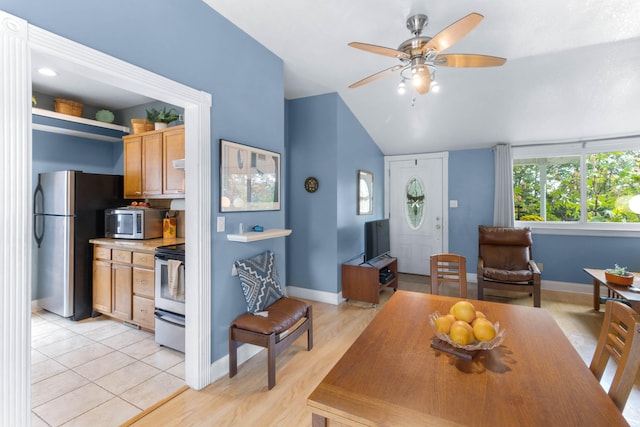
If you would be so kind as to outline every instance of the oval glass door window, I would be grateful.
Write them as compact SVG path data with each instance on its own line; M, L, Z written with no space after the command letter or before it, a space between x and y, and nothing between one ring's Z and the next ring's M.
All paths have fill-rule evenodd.
M406 219L409 225L413 230L417 230L422 224L424 219L425 205L426 199L424 191L424 186L418 178L414 177L408 181L406 188L406 199L405 208Z

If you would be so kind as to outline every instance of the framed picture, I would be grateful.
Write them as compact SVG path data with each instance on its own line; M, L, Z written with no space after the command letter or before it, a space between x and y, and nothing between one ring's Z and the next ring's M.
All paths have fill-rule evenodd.
M357 204L358 208L357 213L359 215L364 215L373 214L373 173L362 170L358 170L358 199Z
M280 159L280 154L273 152L220 139L220 212L263 211L280 209L280 172L281 168Z

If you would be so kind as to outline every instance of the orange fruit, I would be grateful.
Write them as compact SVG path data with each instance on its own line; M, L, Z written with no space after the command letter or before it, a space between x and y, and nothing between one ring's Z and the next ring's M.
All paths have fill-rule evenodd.
M473 327L473 334L476 339L483 342L490 341L496 336L496 331L494 326L488 319L478 318L475 323Z
M474 306L469 301L463 300L464 301L459 301L454 304L451 309L451 313L454 315L457 320L461 320L465 322L470 323L475 319L476 315L476 311Z
M460 345L467 345L472 343L474 339L473 329L468 323L464 321L458 320L451 325L449 334L452 341Z
M437 317L434 321L436 327L439 332L442 333L449 334L451 325L455 319L452 321L451 317L447 316L443 316Z

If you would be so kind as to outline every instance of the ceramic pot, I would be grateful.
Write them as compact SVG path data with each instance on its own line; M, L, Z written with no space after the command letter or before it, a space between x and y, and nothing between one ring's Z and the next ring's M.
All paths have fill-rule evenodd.
M159 122L155 122L154 124L155 130L159 130L167 128L168 124L166 123Z
M628 286L632 285L634 280L634 276L631 274L627 276L622 276L609 273L605 271L605 277L607 282L613 284L621 286Z

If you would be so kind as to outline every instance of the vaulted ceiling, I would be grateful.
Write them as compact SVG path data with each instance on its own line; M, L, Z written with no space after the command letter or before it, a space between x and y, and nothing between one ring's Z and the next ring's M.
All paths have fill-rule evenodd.
M636 0L539 0L535 1L407 0L277 0L203 0L209 5L282 59L284 63L285 97L291 99L332 92L338 93L385 154L402 154L486 147L498 142L523 143L639 133L640 99L640 3ZM484 21L445 53L474 53L508 58L503 67L469 69L438 67L436 78L442 88L441 92L421 95L409 92L402 96L397 93L398 75L391 75L355 89L348 89L349 84L398 63L397 59L351 48L346 44L355 41L395 48L411 36L405 25L407 17L416 12L428 14L429 23L422 35L432 36L472 11L484 15Z

